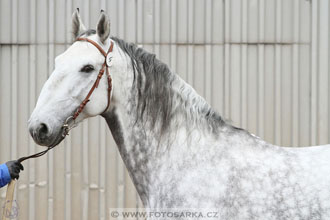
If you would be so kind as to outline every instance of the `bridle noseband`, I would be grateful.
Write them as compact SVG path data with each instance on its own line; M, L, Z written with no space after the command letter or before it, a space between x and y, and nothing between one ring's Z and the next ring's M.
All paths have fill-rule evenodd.
M108 94L107 105L105 109L101 114L103 114L108 108L110 104L110 99L112 88L112 79L110 75L109 69L112 57L111 58L111 53L113 49L113 44L112 40L108 52L106 52L99 45L99 44L94 41L87 38L77 38L76 41L86 41L94 45L101 53L105 58L105 60L102 66L92 87L85 98L79 106L73 115L68 117L62 127L62 135L60 139L51 145L47 147L47 149L41 152L28 156L19 158L17 161L22 162L27 159L40 157L41 156L45 154L51 149L58 145L69 133L70 130L76 126L75 120L83 110L86 105L90 100L89 99L92 94L97 87L98 87L100 80L106 71L108 85L107 94Z
M113 44L112 40L108 52L106 52L99 45L99 44L94 41L87 38L77 38L76 41L86 41L94 45L101 53L105 58L105 60L94 83L92 87L85 98L77 109L75 113L71 116L67 118L64 125L63 126L63 132L62 136L66 136L73 127L75 127L75 120L83 110L86 105L90 100L89 99L92 94L97 87L98 87L100 79L101 79L105 71L107 76L108 86L107 92L108 94L107 106L106 107L102 114L107 110L110 104L110 99L112 88L112 79L110 75L109 68L109 64L112 60L107 60L110 53L112 52L113 48ZM111 57L108 58L111 59Z

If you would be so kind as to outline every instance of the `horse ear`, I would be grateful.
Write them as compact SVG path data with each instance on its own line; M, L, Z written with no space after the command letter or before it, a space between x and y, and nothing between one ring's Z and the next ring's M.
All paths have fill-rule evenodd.
M86 29L82 22L79 12L79 8L78 7L74 13L73 12L72 19L72 33L74 41L81 33L83 33Z
M109 18L106 13L102 10L101 9L101 13L97 26L97 34L99 37L102 43L104 43L106 41L110 34L110 22Z

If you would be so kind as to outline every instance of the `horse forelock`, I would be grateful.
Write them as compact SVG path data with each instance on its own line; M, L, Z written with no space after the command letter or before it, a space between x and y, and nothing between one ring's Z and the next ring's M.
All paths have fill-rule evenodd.
M81 33L78 37L78 38L84 36L88 37L89 36L96 34L96 30L92 29L89 29Z

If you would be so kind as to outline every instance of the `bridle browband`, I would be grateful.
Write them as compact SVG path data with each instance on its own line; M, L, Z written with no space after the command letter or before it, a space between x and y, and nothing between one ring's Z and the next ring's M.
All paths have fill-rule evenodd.
M112 40L109 48L107 52L105 52L99 44L94 41L87 38L77 38L76 41L86 41L90 43L96 47L101 53L105 58L105 60L102 66L92 87L85 98L74 113L73 115L68 117L62 127L62 134L61 139L58 140L60 141L55 141L55 143L51 145L45 150L35 154L28 156L19 158L17 161L22 162L27 159L40 157L41 156L45 154L51 149L58 145L69 133L70 130L76 126L75 120L83 110L86 105L90 100L90 97L96 88L98 87L100 81L105 71L106 73L108 85L107 94L108 96L107 101L107 105L105 109L101 114L102 114L107 111L109 107L112 88L112 79L109 70L109 64L111 61L110 59L108 64L107 60L107 56L112 52L113 48L113 44Z

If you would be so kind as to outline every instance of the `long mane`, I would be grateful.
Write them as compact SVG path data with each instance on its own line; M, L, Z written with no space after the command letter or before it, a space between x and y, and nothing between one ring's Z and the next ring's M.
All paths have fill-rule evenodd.
M112 37L111 39L115 41L120 48L130 57L134 73L133 91L137 91L137 118L144 120L150 117L152 123L160 122L161 128L161 132L166 132L170 125L171 119L179 112L183 111L190 115L195 111L199 117L187 116L187 120L192 120L197 123L203 121L206 123L206 127L211 128L213 132L217 133L219 128L225 124L225 122L217 112L212 109L210 105L189 86L180 79L176 73L172 72L166 64L157 59L155 55L146 51L142 48L133 43L128 43L118 38ZM180 87L183 96L177 96L173 89L173 83L182 83ZM182 97L186 95L191 96L197 95L191 99L191 97Z
M172 88L172 84L175 78L167 65L158 60L155 55L148 52L132 43L128 43L120 39L112 37L112 38L123 51L130 57L133 68L134 75L134 79L132 87L134 92L137 91L137 119L146 120L149 116L153 127L158 122L160 123L162 133L167 130L170 121L173 116L172 110L173 106L173 98L174 94Z
M219 114L211 108L211 106L175 73L171 71L169 67L164 63L156 58L155 54L150 53L133 43L128 43L121 39L114 37L110 38L115 41L122 51L126 53L130 59L134 74L134 78L132 88L133 97L137 97L136 108L136 121L150 121L152 126L159 124L161 134L166 132L170 126L173 118L180 114L185 118L188 127L192 125L196 127L210 129L216 136L222 126L227 125L232 128L238 129L228 124L227 124ZM81 34L87 36L97 33L91 29ZM174 84L179 85L179 92L173 88Z

